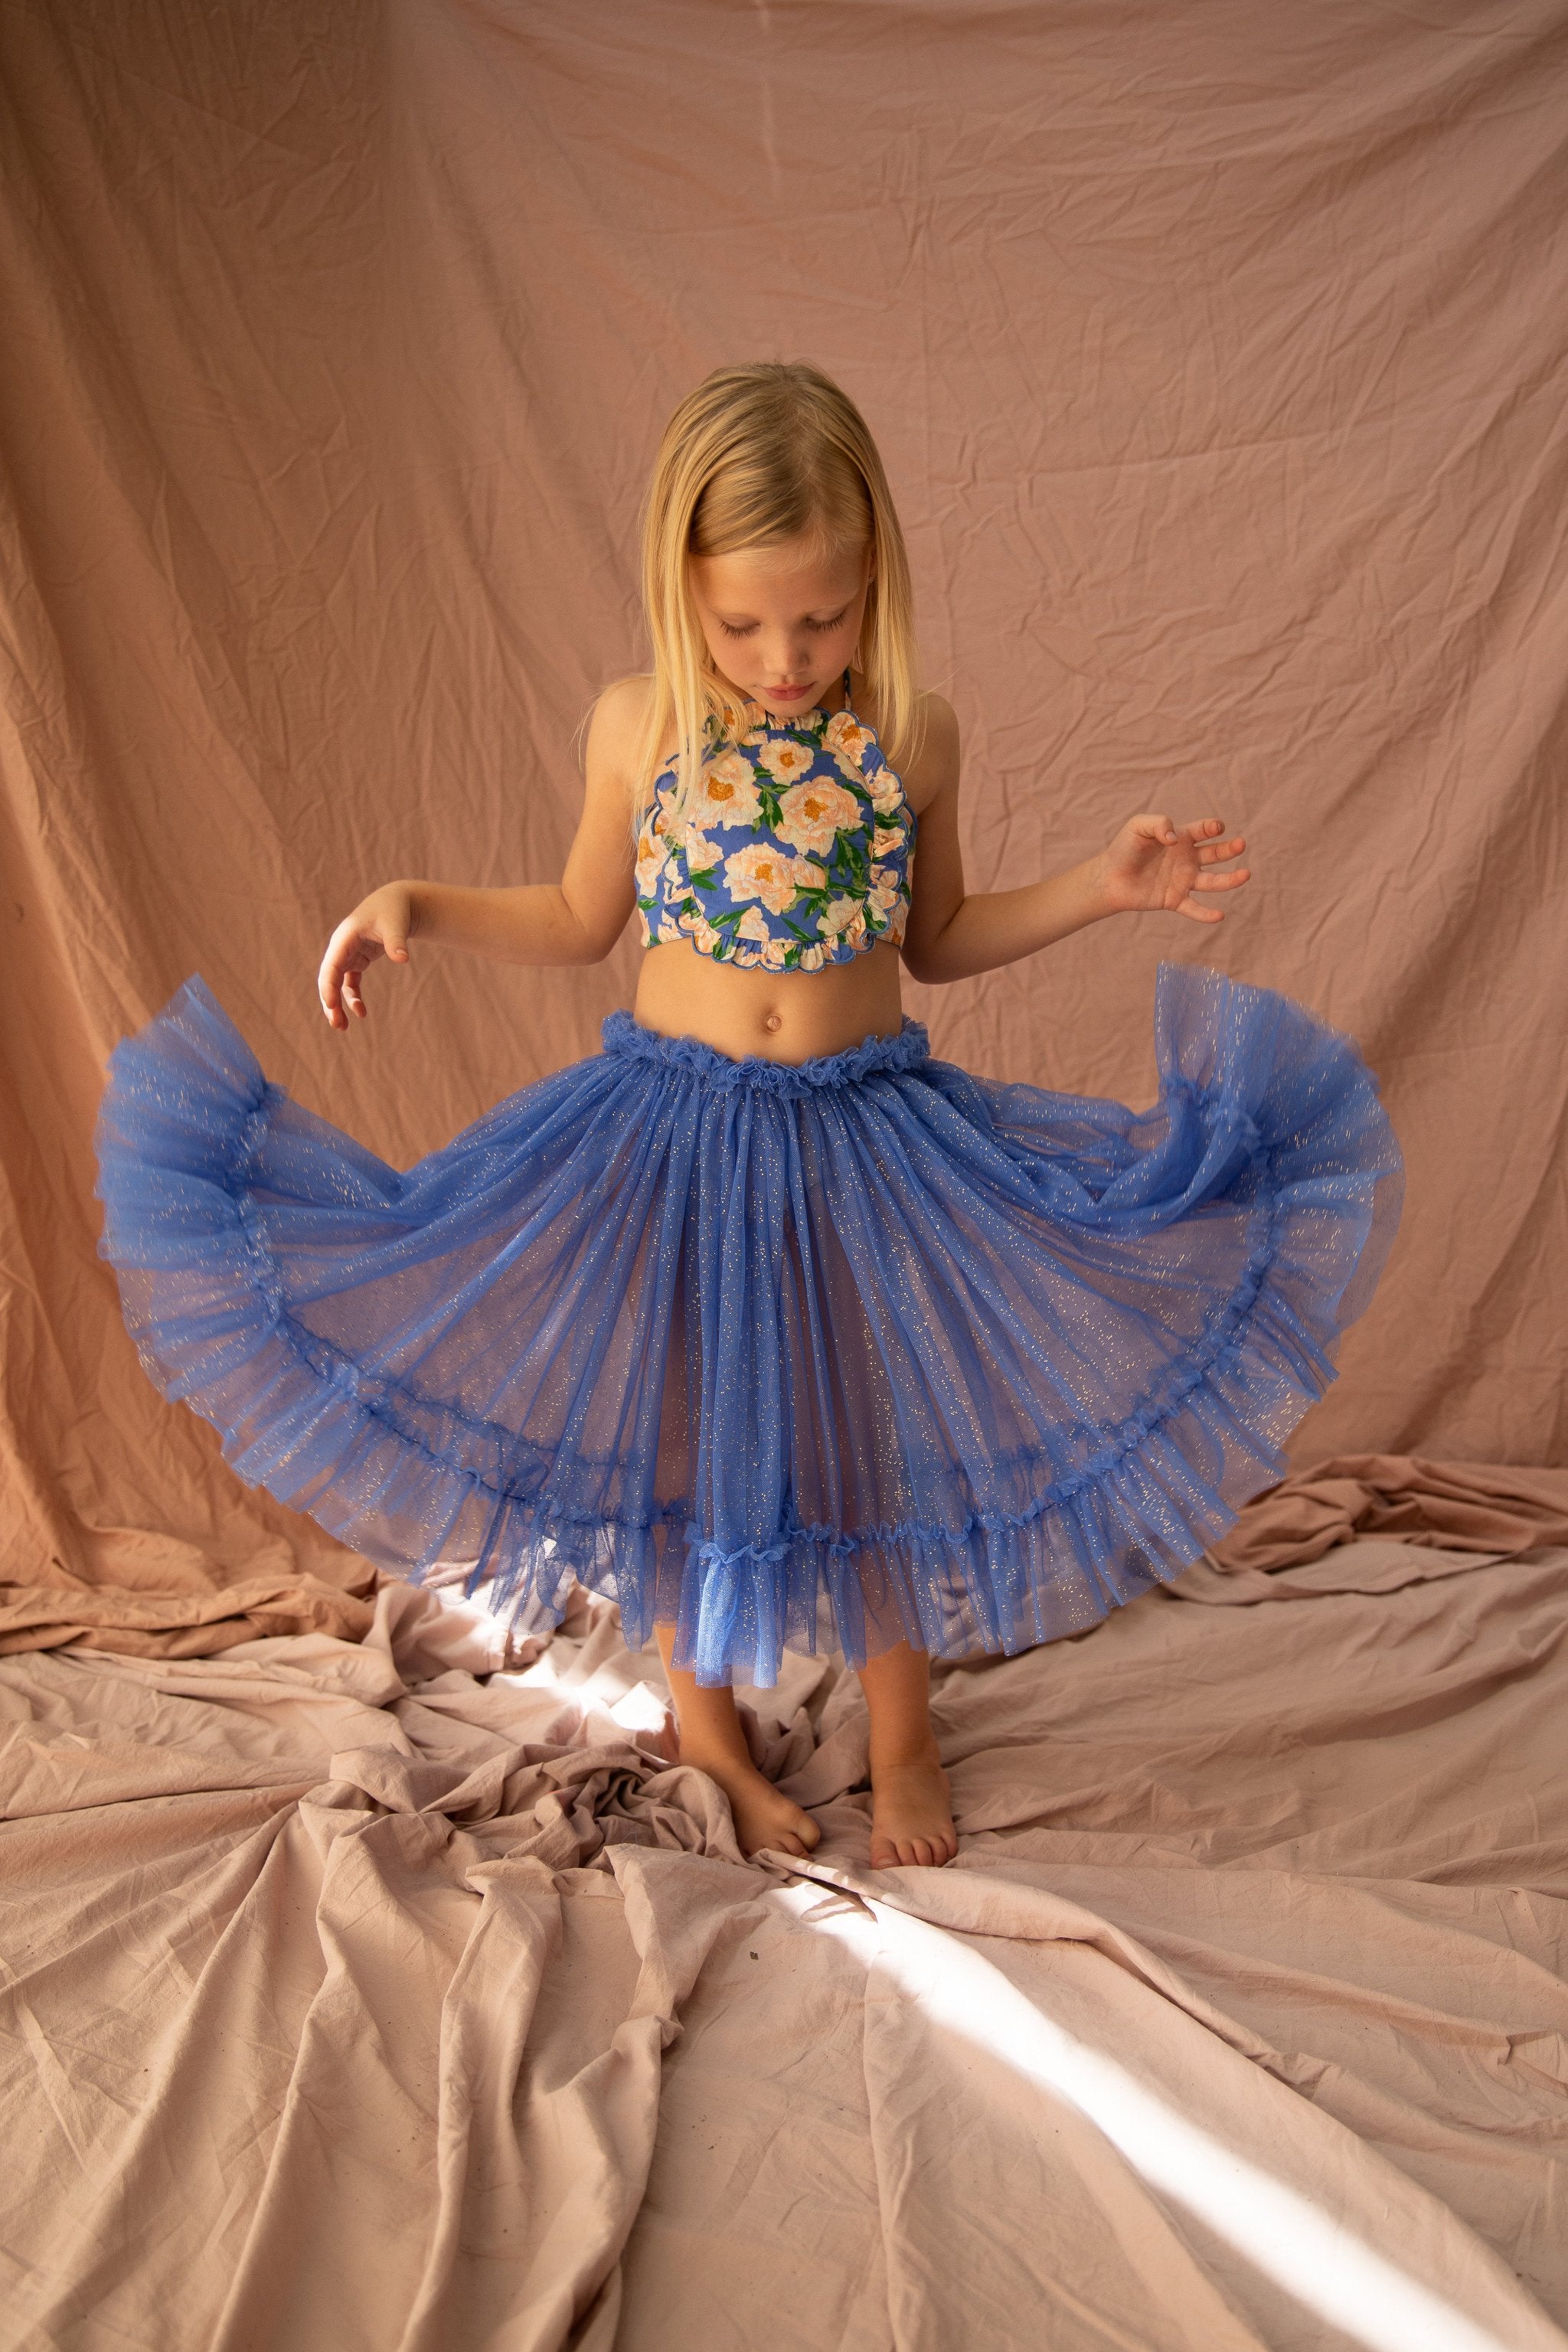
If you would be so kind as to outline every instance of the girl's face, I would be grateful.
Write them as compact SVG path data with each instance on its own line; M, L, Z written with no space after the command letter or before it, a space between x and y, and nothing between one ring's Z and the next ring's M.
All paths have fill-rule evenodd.
M690 560L690 576L697 612L712 661L725 683L784 719L805 710L837 687L856 646L875 562L871 546L826 552L815 540L798 539L762 548Z

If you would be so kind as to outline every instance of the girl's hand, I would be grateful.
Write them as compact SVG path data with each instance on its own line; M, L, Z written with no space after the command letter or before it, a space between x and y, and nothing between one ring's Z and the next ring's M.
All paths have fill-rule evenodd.
M1246 845L1243 835L1218 842L1212 837L1225 832L1221 819L1199 820L1179 828L1163 814L1141 814L1129 820L1100 856L1101 881L1109 911L1173 911L1203 922L1216 923L1223 919L1222 909L1199 904L1193 893L1225 891L1244 886L1251 877L1245 866L1222 873L1210 870L1242 853Z
M374 891L335 929L318 974L318 992L327 1021L336 1029L347 1030L350 1010L363 1019L369 1017L359 986L365 969L379 956L405 963L409 959L407 941L415 928L414 895L405 884L395 883Z

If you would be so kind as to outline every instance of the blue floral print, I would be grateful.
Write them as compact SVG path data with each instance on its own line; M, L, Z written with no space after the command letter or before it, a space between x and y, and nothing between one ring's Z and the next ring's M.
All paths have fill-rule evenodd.
M917 819L870 727L848 709L829 714L818 707L788 722L773 721L755 702L745 705L742 730L726 737L714 730L691 806L678 816L673 764L658 777L637 844L637 885L644 945L683 940L717 961L775 971L814 971L903 934L907 919Z

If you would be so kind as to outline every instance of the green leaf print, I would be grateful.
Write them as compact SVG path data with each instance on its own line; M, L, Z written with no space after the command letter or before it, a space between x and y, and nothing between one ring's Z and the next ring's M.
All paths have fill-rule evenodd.
M864 851L853 836L841 834L837 837L840 844L845 863L854 879L855 893L858 896L866 896L869 887L869 865Z

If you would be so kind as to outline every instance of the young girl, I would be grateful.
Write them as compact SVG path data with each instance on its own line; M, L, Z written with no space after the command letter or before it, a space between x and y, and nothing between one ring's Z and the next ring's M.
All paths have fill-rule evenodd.
M1151 1113L978 1076L931 1056L925 1029L900 1011L900 964L925 983L964 981L1116 913L1173 914L1210 925L1248 875L1219 820L1132 815L1103 851L1063 875L991 893L966 892L959 848L957 725L943 699L917 690L906 551L877 450L854 404L808 365L721 369L680 404L664 437L646 510L644 587L653 668L605 692L589 729L585 808L561 883L486 889L401 880L374 890L333 932L318 979L328 1022L366 1017L366 967L439 945L531 965L602 961L635 910L645 948L634 1007L604 1021L603 1051L521 1090L402 1175L271 1086L199 977L114 1055L98 1134L105 1240L143 1364L161 1387L216 1422L234 1467L396 1571L460 1559L493 1600L555 1623L573 1578L617 1599L633 1645L657 1633L676 1705L681 1753L726 1791L742 1850L805 1854L818 1829L752 1765L730 1683L773 1684L785 1643L815 1647L822 1596L869 1709L873 1865L945 1864L957 1845L928 1703L929 1657L1013 1652L1086 1626L1191 1561L1283 1467L1279 1442L1333 1376L1328 1345L1369 1297L1399 1213L1400 1153L1356 1048L1284 997L1195 968L1162 967L1155 1008L1163 1097Z

